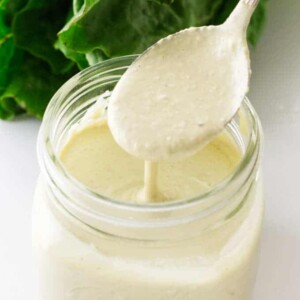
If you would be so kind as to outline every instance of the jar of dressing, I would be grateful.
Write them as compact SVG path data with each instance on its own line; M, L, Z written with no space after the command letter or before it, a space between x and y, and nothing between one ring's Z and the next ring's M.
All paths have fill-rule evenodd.
M38 140L38 155L41 171L36 191L33 213L33 242L38 270L40 300L176 300L250 300L255 277L263 214L263 201L260 169L262 146L262 132L258 118L249 101L245 99L239 111L218 138L222 143L217 142L203 152L199 163L189 162L195 173L206 165L202 181L195 181L197 188L202 184L199 194L186 198L149 204L126 201L120 201L119 197L110 197L108 190L103 195L90 182L86 184L82 176L91 169L80 169L79 161L72 162L79 168L68 169L68 160L61 160L61 150L74 133L79 132L77 124L83 124L86 128L96 119L104 118L110 92L136 56L127 56L100 63L81 72L68 81L53 97L46 112ZM111 172L115 172L124 181L130 168L140 168L137 161L126 167L121 166L117 159L109 162ZM226 165L232 148L241 156L227 173L221 170L221 166ZM104 157L98 154L99 161L98 170L99 174L106 172ZM180 178L172 187L180 194ZM91 108L97 101L98 112L89 113ZM209 151L215 151L217 157L211 156ZM84 146L80 151L90 151ZM218 178L219 171L225 173Z

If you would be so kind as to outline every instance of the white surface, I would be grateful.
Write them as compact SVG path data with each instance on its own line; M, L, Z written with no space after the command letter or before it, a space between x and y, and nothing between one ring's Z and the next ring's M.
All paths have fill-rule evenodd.
M272 0L270 4L269 21L263 38L253 55L253 74L251 98L262 120L265 133L265 151L264 164L266 199L267 206L261 260L254 300L299 300L300 294L300 151L300 0ZM39 122L31 119L23 119L10 123L0 122L0 289L0 299L7 300L37 300L33 273L33 263L31 251L31 229L30 219L32 199L35 183L38 173L38 168L36 158L35 145Z

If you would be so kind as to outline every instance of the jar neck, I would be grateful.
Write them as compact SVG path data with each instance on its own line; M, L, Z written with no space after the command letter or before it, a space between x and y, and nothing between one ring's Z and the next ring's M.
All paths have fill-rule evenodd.
M221 226L240 212L248 200L247 196L257 177L261 151L261 131L258 119L248 100L245 100L239 112L227 128L236 138L244 152L243 158L237 169L225 180L206 193L184 201L140 205L120 202L95 193L77 181L68 174L59 160L59 150L72 126L79 121L90 106L107 90L111 90L135 58L135 56L130 56L104 62L94 66L78 74L66 83L54 96L49 105L39 134L38 149L39 160L48 196L52 201L56 201L66 212L81 222L96 230L112 235L129 239L158 240L183 239L197 235L201 232ZM174 229L173 233L170 237L170 229Z

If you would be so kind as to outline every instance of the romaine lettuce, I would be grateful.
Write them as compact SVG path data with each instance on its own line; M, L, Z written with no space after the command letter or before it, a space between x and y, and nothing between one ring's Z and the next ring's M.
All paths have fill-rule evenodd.
M41 118L49 100L57 88L76 72L90 65L109 58L129 54L140 53L161 38L187 27L223 23L239 0L67 0L0 0L0 119L11 119L20 114L26 113ZM266 0L260 0L259 6L253 17L248 33L248 40L254 46L259 38L264 24L266 11Z

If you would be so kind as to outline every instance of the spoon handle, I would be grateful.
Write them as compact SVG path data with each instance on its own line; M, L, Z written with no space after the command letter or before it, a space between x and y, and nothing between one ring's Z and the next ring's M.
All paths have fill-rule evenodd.
M236 28L238 27L245 35L252 16L259 2L259 0L240 0L239 2L231 14L225 22L224 25L226 25L229 29L230 27L234 30L238 29Z
M259 1L260 0L244 0L246 4L247 4L253 7L256 7Z

